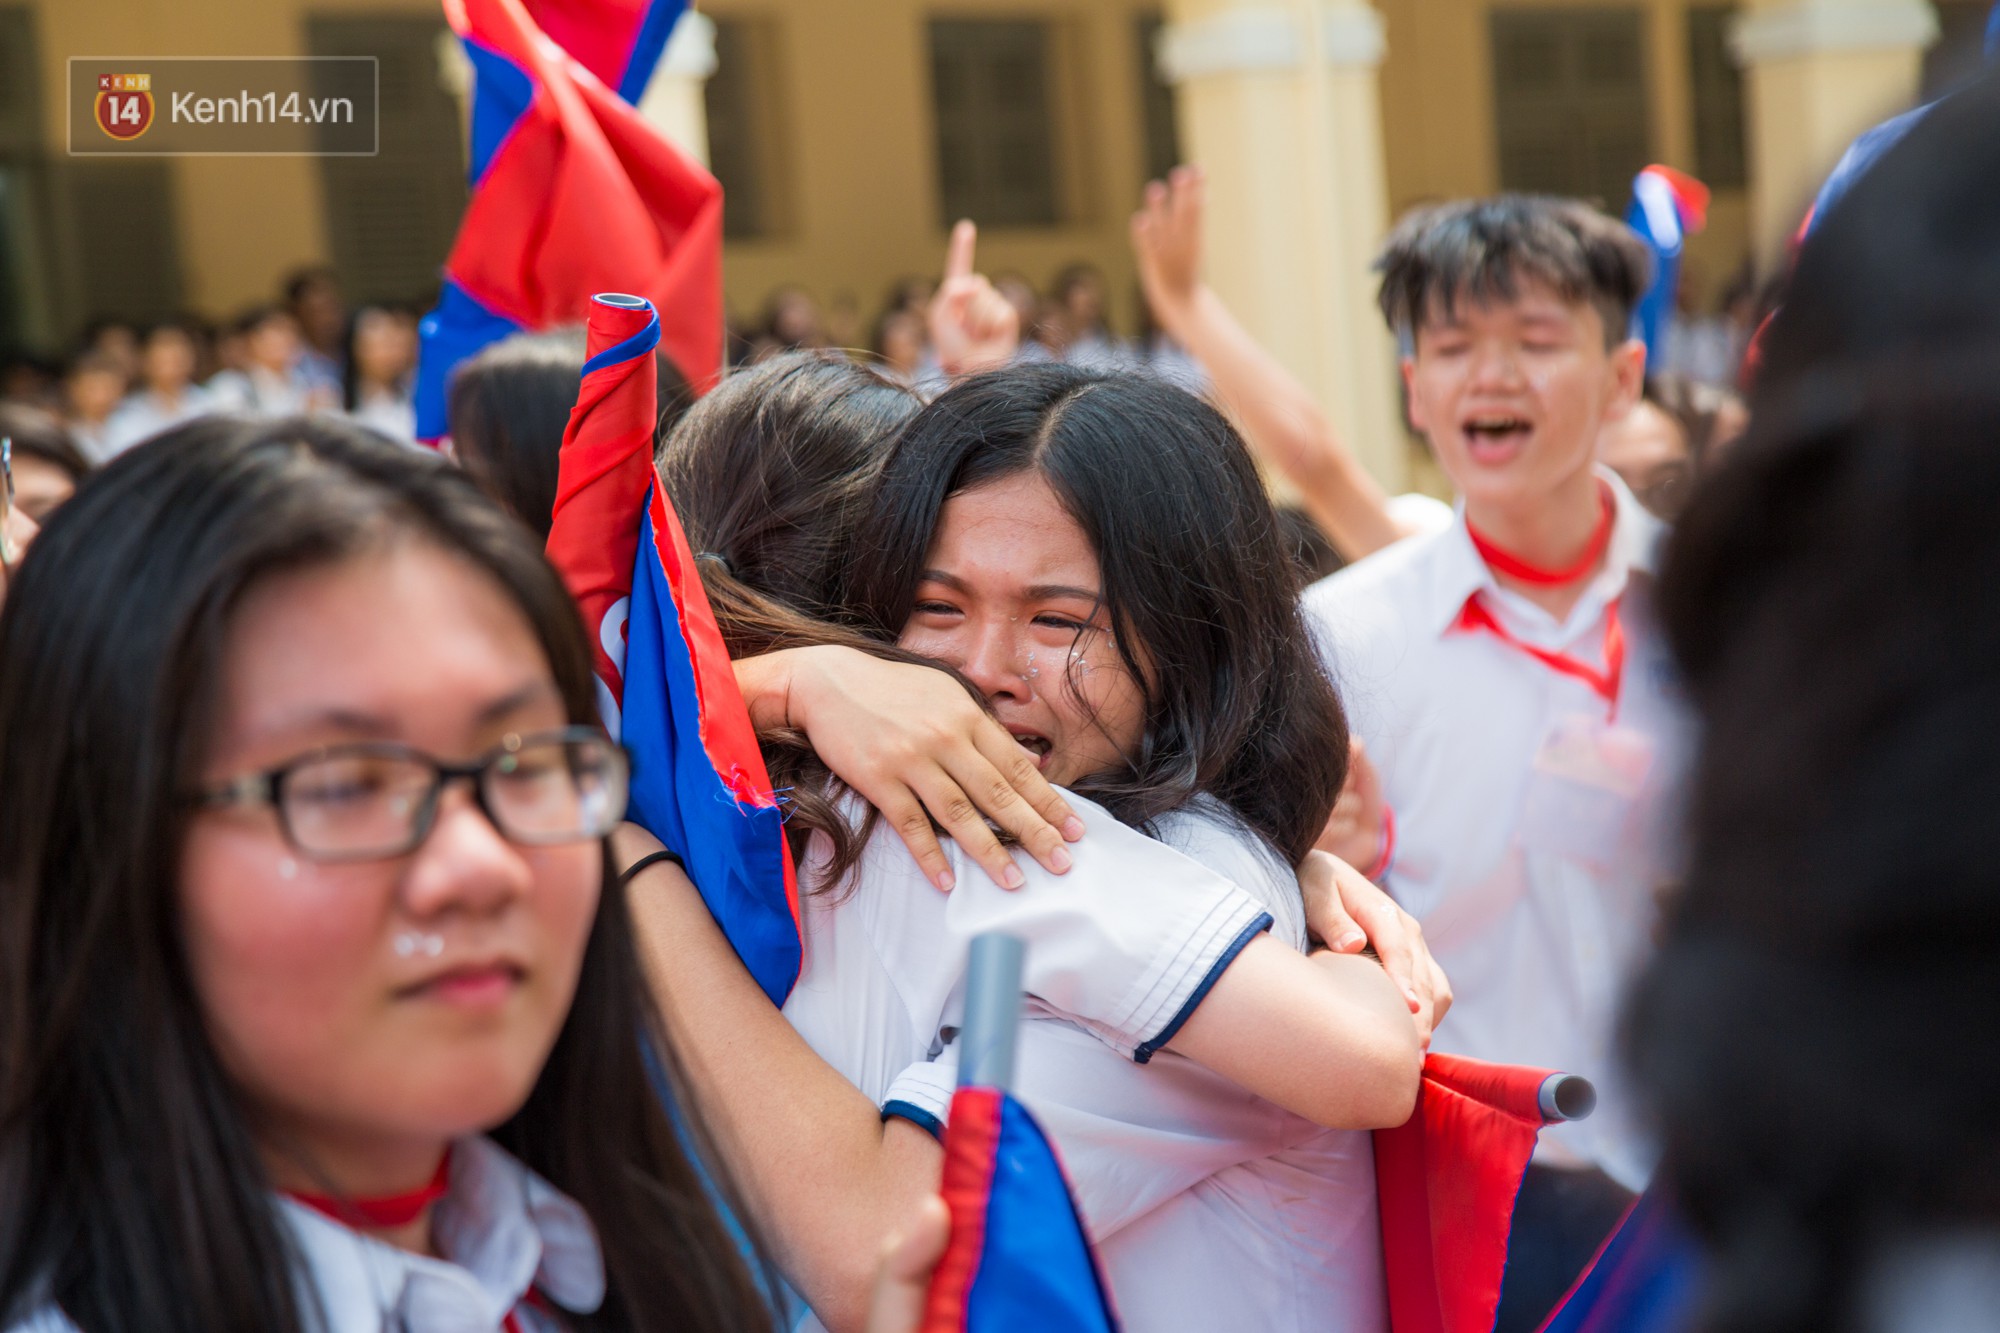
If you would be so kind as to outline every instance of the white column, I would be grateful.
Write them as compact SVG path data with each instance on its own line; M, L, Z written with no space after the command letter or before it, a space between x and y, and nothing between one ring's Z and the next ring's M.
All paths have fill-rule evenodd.
M1929 0L1753 0L1735 27L1731 46L1746 75L1753 241L1761 264L1769 270L1782 262L1785 245L1824 178L1856 135L1891 114L1912 105L1920 89L1922 52L1938 37L1938 18Z
M682 150L706 166L709 158L704 95L704 83L716 70L715 24L711 19L690 9L679 18L657 67L637 106L642 116L657 127Z
M1158 52L1163 74L1177 86L1182 141L1190 159L1206 168L1210 182L1206 263L1209 281L1255 336L1315 392L1337 429L1378 480L1394 492L1408 485L1408 459L1396 388L1393 344L1375 309L1371 264L1388 222L1377 71L1387 50L1383 20L1364 0L1169 0L1170 19Z

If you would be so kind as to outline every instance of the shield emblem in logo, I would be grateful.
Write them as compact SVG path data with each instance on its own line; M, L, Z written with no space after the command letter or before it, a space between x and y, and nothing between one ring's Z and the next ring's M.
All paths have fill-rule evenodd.
M150 88L150 74L133 75L101 75L94 105L94 114L97 126L113 140L126 141L137 139L151 127L155 113L155 104Z

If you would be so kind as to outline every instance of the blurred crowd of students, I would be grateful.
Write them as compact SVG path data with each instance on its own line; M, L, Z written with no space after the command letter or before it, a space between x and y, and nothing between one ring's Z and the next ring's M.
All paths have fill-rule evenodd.
M341 413L393 439L414 442L412 385L417 358L417 314L412 307L393 304L348 305L333 272L309 267L285 280L281 299L251 306L220 325L191 314L143 322L117 317L94 318L82 331L73 355L61 363L21 355L0 362L0 404L37 413L38 435L58 428L90 466L99 466L159 431L211 412L244 412L269 416L322 412Z
M414 443L418 313L413 305L374 302L350 308L331 269L313 267L289 275L278 300L249 307L222 325L189 315L143 323L114 317L92 319L66 362L19 355L0 363L0 412L24 459L32 510L91 470L159 431L214 411L276 416L325 412L342 414L398 442ZM1745 270L1722 295L1720 311L1701 316L1685 301L1640 407L1604 434L1602 456L1655 514L1673 518L1702 462L1740 433L1748 419L1735 387L1750 334L1769 306ZM1141 329L1128 337L1113 327L1105 275L1090 263L1072 263L1055 274L1045 292L1018 270L993 274L992 286L1013 307L1022 336L1013 360L1023 364L1057 362L1094 370L1144 370L1198 394L1214 388L1209 373L1157 313L1157 291L1141 292ZM936 279L912 274L895 282L871 322L848 293L825 305L796 284L774 290L757 318L732 321L727 344L731 367L752 366L788 350L839 349L920 392L935 393L949 381L930 339L927 313L937 290ZM1365 550L1344 549L1307 506L1287 509L1310 569L1324 575ZM578 339L529 334L510 340L502 362L533 363ZM1404 509L1437 521L1443 507L1428 509L1413 496Z

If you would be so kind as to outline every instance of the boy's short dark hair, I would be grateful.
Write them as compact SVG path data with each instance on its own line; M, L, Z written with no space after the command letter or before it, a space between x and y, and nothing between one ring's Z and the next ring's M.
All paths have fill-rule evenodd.
M1589 302L1601 316L1608 346L1626 339L1632 314L1652 279L1652 257L1644 242L1626 225L1577 200L1503 193L1487 198L1460 200L1413 210L1394 227L1375 265L1383 277L1378 302L1387 322L1410 351L1419 328L1432 317L1452 317L1461 298L1483 303L1515 300L1522 279L1541 281L1571 303Z

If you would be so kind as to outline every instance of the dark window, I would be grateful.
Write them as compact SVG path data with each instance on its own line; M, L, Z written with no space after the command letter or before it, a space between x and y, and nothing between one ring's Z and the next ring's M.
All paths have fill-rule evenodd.
M1940 23L1940 38L1925 54L1923 66L1922 101L1934 100L1976 77L1984 67L1984 36L1991 8L1987 0L1935 0Z
M1161 179L1182 160L1178 136L1174 89L1161 75L1156 54L1160 34L1165 26L1162 17L1146 14L1136 20L1140 77L1143 103L1143 121L1146 175L1149 180Z
M76 257L74 299L82 318L112 316L142 322L174 314L182 304L171 159L73 159L66 164L68 229Z
M32 152L41 149L40 101L42 90L38 65L40 50L36 37L34 11L22 5L0 6L0 152Z
M945 226L962 216L996 226L1048 226L1060 221L1051 109L1050 36L1047 24L1032 21L934 20L929 24L940 197Z
M0 353L23 349L37 340L36 314L46 310L46 300L37 300L34 286L37 274L47 274L53 266L38 254L46 194L40 115L39 45L36 39L34 13L23 5L0 6Z
M1728 33L1738 11L1732 6L1713 5L1690 8L1687 15L1690 80L1693 107L1696 174L1714 190L1740 189L1747 186L1746 141L1742 76L1729 48Z
M462 113L440 77L441 39L447 30L440 19L376 15L348 17L314 13L307 18L308 45L313 55L377 56L379 63L380 130L378 156L320 158L326 220L332 260L350 301L426 301L435 290L466 200Z
M704 88L710 168L724 189L724 235L730 239L757 239L777 233L775 135L770 95L781 85L773 61L775 35L767 21L719 18L715 20L717 66Z
M1505 189L1575 196L1616 208L1623 207L1633 178L1649 159L1651 140L1642 13L1632 8L1501 10L1490 14L1501 181Z

